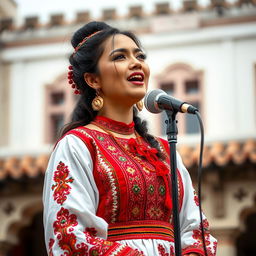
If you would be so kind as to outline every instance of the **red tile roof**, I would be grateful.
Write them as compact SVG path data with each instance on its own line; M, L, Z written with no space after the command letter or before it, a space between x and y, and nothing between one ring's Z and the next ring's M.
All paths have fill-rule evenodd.
M29 177L35 177L42 173L44 173L47 166L48 161L49 157L48 155L40 155L36 157L28 156L24 156L20 158L18 157L11 157L3 159L0 159L0 180L2 180L9 176L15 179L19 178L25 174Z
M208 167L212 164L219 166L225 166L232 162L237 165L244 164L247 160L256 165L256 139L250 139L244 142L232 141L226 143L222 142L216 142L210 145L205 146L204 152L203 165L204 167ZM0 158L0 180L3 180L8 177L18 179L24 175L32 178L44 173L47 167L49 155L30 156L27 155L22 157L18 157ZM178 151L179 151L182 157L184 163L187 168L198 165L199 151L199 147L193 147L183 145L178 147Z
M216 142L210 145L205 146L204 151L203 163L203 167L207 167L212 164L219 166L224 166L232 162L237 165L243 164L244 162L248 160L251 162L256 164L256 139L250 139L244 142L232 141L226 143L220 142ZM184 163L187 168L191 167L194 165L198 165L199 153L199 147L194 147L182 146L178 149L182 157Z

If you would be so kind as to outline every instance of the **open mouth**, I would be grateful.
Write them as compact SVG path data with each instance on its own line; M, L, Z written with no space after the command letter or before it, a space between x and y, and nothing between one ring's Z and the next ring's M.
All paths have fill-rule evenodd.
M139 85L144 84L144 74L140 72L135 72L131 74L127 79L128 81L133 83L134 84Z

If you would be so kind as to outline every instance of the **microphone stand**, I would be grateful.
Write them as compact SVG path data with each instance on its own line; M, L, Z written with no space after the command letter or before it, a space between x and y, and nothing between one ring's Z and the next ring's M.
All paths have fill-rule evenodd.
M168 117L168 119L166 122L167 126L166 131L168 139L168 141L170 149L170 167L172 191L173 211L174 234L175 254L175 256L180 256L182 255L180 230L179 211L178 192L177 171L176 153L176 149L177 137L178 131L176 123L176 118L177 110L176 112L171 110L165 110Z

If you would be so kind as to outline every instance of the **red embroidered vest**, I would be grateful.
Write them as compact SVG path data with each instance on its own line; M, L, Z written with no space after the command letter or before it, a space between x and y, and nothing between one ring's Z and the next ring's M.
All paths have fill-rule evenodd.
M100 217L109 223L108 240L114 241L126 239L147 238L155 238L173 241L172 222L172 209L166 205L166 192L170 193L171 189L166 187L170 182L170 174L166 174L166 180L157 173L155 166L151 164L147 158L140 155L129 147L128 143L128 139L116 138L117 142L108 134L83 127L78 127L67 134L74 134L84 141L90 152L93 160L94 167L93 172L96 184L99 191L99 203L96 215ZM169 169L169 151L167 142L161 139L157 139L160 145L161 150L167 160L162 161ZM181 178L178 171L179 197L179 204L181 209L183 196L183 187ZM149 146L145 141L141 139L144 148L149 148Z

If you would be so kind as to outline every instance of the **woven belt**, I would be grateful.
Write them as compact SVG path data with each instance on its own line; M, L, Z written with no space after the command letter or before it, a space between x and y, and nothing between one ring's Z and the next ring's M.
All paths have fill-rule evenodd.
M113 241L125 240L136 239L158 239L170 241L174 242L174 237L173 228L171 224L167 222L162 221L148 220L145 220L141 221L136 221L122 222L109 224L108 231L108 240Z

